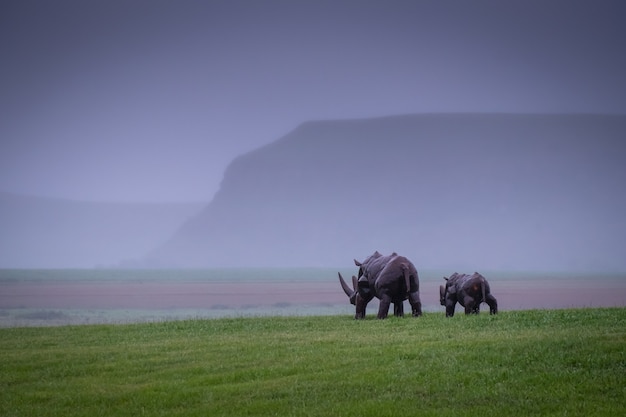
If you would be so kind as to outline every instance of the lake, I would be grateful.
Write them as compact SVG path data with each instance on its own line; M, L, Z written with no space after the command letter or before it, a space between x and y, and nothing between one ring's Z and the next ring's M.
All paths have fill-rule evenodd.
M345 315L350 318L355 312L338 283L337 272L341 272L348 283L356 267L338 268L241 268L190 270L121 270L115 269L55 270L0 270L0 323L1 327L137 322L199 318L238 317L266 315ZM493 296L497 298L500 311L513 310L626 306L626 275L594 273L567 274L559 273L479 271L489 280ZM444 308L439 305L439 286L452 271L423 270L419 272L421 298L424 311L444 313ZM376 317L377 303L373 300L368 307L368 317ZM457 314L461 312L461 307L457 306ZM410 311L407 301L405 310Z

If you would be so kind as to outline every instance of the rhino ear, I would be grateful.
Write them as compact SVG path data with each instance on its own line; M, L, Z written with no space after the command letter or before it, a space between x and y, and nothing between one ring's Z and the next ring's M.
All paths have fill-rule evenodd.
M354 258L354 262L356 266L360 267L362 264L362 263L358 261L355 259Z
M444 276L443 279L447 281L448 281L449 278Z

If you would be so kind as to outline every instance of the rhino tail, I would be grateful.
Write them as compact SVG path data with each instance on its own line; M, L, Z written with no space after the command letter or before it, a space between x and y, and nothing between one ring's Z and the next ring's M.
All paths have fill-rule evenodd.
M481 283L482 297L482 302L487 302L486 295L486 287L485 280L483 279L481 279Z
M410 281L410 275L409 268L404 266L403 271L405 281L406 289L407 294L409 294L411 292Z

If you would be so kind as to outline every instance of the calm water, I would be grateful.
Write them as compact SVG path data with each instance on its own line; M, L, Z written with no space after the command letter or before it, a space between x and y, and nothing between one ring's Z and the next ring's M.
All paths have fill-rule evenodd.
M341 272L348 283L357 268L348 266L343 268L241 268L190 270L123 270L101 269L77 270L0 270L0 326L26 326L103 323L119 323L197 318L235 317L269 315L315 315L340 314L350 318L354 313L354 306L350 305L338 282L337 271ZM489 281L501 309L552 308L626 305L626 276L601 274L517 273L493 271L480 271ZM438 287L443 281L442 277L455 271L420 270L421 297L424 311L443 311L438 301ZM378 302L372 301L368 307L368 316L375 316Z

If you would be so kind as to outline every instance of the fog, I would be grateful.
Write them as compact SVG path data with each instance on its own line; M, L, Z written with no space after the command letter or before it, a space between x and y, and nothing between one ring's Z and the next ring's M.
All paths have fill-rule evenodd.
M310 1L109 1L105 2L8 0L0 3L0 204L0 222L6 231L0 238L0 267L118 265L121 260L139 258L170 239L179 224L189 228L199 204L211 211L228 167L238 158L284 137L308 121L357 119L406 114L475 113L626 114L626 56L624 52L626 5L619 1ZM625 149L614 141L599 154L614 157L606 169L600 160L594 162L599 183L612 184L586 212L581 205L564 228L589 216L585 243L569 243L568 262L597 243L595 260L584 259L574 265L599 266L609 257L612 269L621 267L624 219L616 214L624 205L623 196L612 186L625 176L617 163ZM371 238L355 248L346 242L340 259L366 256L365 249L396 250L395 243ZM463 216L437 220L449 230L472 231L479 226L469 210ZM560 200L548 185L536 195L549 197L549 206L562 216L572 197ZM449 184L434 174L424 181L432 195L446 194ZM101 232L71 233L59 221L80 212L84 221L65 221L72 230L85 230L85 224L99 224ZM79 205L58 216L49 213L50 199L74 202ZM115 204L116 209L84 214L85 202ZM526 257L549 247L563 248L562 241L550 235ZM155 216L118 211L129 203L138 203ZM480 259L481 252L457 242L467 260ZM176 221L166 203L185 203ZM27 210L22 206L24 195L43 199ZM493 233L507 228L507 223L489 224ZM513 257L499 266L518 265ZM536 152L521 145L519 154ZM535 235L530 235L526 248L533 247ZM143 228L132 228L144 216ZM597 183L584 180L585 190ZM532 183L541 187L541 179L532 178ZM526 218L532 228L538 220ZM249 231L261 226L250 222ZM567 167L567 157L557 166ZM354 169L364 169L356 159Z
M108 1L104 2L11 0L0 3L0 115L0 191L95 201L210 201L218 188L226 166L238 155L275 140L307 120L369 117L422 112L563 112L626 113L626 57L624 50L626 7L621 1L308 1Z
M165 243L180 227L184 220L197 214L206 204L200 203L112 203L90 202L51 198L32 197L0 192L0 268L82 268L105 267L131 267L136 265L136 261L156 246Z
M626 116L572 115L436 114L306 123L271 145L239 157L229 166L220 190L209 206L182 227L167 244L151 255L152 262L188 266L330 266L351 263L353 258L363 259L377 249L386 254L396 251L412 259L423 268L471 270L522 270L619 271L626 268L626 197L622 190L626 180L626 167L623 162L626 155Z

